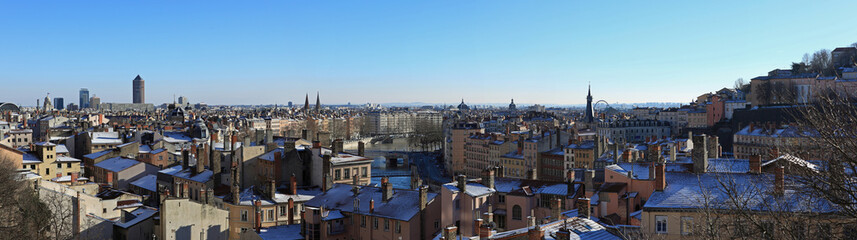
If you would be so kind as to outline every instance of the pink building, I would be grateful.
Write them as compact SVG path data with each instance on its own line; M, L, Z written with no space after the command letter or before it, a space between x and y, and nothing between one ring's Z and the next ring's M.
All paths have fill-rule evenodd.
M707 126L712 126L721 120L725 117L725 101L716 95L711 97L710 102L706 106L706 110Z

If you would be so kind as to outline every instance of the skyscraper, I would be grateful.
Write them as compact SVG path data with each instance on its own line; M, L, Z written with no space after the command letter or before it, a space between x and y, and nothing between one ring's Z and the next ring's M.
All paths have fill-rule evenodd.
M139 76L141 75L137 75L135 79L133 81L133 103L145 103L145 91L144 80Z
M79 104L81 109L89 108L90 106L89 107L90 102L89 91L87 88L81 88L79 94Z
M58 110L62 110L64 107L64 99L61 97L55 97L53 100L53 104L56 109Z

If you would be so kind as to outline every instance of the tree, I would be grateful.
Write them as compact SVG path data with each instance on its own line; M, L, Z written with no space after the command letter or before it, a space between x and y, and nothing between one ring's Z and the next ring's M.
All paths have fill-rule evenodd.
M812 54L809 64L810 66L810 72L820 74L824 76L833 76L834 72L833 65L831 55L831 51L826 49L821 49Z
M39 197L34 190L33 185L27 184L23 184L20 174L16 172L16 166L8 158L0 158L0 192L3 192L4 196L0 198L0 237L6 239L42 239L46 237L51 237L47 234L50 230L49 217L51 214L43 202L39 201Z

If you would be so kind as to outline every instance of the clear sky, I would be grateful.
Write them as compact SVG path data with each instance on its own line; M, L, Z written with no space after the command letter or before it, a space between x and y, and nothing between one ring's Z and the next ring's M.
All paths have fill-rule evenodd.
M236 104L303 103L305 94L320 92L323 104L408 102L457 103L463 98L470 103L503 103L514 97L517 103L568 104L585 103L586 85L591 81L593 97L613 102L686 102L702 93L729 86L739 77L748 79L800 60L803 54L823 48L831 49L857 42L857 27L854 16L857 1L404 1L76 1L1 0L0 5L0 101L32 106L47 93L76 103L78 88L85 87L106 102L131 102L132 79L139 73L146 81L146 102L158 104L173 101L173 94L212 104Z

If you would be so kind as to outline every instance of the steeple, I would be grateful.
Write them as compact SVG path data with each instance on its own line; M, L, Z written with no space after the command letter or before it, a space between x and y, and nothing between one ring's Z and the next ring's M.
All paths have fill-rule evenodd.
M319 112L320 108L320 101L319 94L317 91L317 97L316 101L315 110L317 112Z
M308 94L307 92L305 100L305 104L303 108L304 108L304 112L308 111L309 107L309 101Z
M592 102L593 98L591 94L591 84L588 88L587 101L586 110L584 118L585 123L592 123L595 121L594 114L594 110L592 104Z

